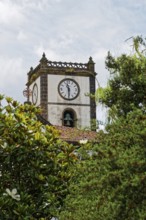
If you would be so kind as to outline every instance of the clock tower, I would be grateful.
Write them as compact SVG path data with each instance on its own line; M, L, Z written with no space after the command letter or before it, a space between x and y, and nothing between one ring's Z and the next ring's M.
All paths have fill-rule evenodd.
M31 94L28 101L37 106L40 106L42 110L42 116L47 120L53 125L65 126L72 127L82 128L91 127L91 122L96 119L96 106L94 98L92 98L91 94L95 94L95 80L96 74L94 68L94 63L91 57L90 57L88 62L83 64L84 63L61 62L51 61L46 58L44 53L40 61L40 64L33 69L32 66L28 74L28 79L27 86Z

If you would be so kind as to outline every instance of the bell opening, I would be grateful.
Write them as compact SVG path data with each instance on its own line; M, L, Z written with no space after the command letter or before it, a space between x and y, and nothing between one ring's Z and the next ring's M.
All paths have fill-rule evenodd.
M69 127L74 127L74 123L75 119L74 117L75 117L73 112L68 110L66 110L63 115L63 125Z

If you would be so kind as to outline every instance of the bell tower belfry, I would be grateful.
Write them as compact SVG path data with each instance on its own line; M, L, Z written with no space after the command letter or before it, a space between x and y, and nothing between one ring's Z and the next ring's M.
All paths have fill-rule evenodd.
M95 79L96 75L95 70L95 64L90 56L88 63L81 63L63 62L51 61L47 59L44 52L38 66L36 66L33 70L32 66L28 74L28 79L27 86L33 95L29 96L29 101L35 105L41 107L42 111L42 116L47 120L53 125L56 125L81 128L91 127L91 121L96 118L96 107L95 100L88 94L95 94Z

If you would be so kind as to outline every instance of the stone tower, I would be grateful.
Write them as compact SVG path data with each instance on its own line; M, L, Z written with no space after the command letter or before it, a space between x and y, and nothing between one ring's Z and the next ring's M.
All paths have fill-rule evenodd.
M83 128L91 126L91 121L96 118L96 109L95 100L89 94L95 94L95 79L96 75L95 70L95 65L91 57L90 57L88 62L83 64L84 63L63 62L51 61L46 58L44 53L38 66L36 66L33 70L32 66L28 74L28 80L27 85L28 89L32 91L32 95L29 97L29 101L35 105L41 107L42 111L42 116L52 124L55 125Z

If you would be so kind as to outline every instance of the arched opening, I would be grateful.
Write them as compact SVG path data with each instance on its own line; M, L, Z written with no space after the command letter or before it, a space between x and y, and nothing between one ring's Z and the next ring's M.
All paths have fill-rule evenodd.
M66 109L65 111L64 109L63 116L63 125L69 127L75 127L76 119L76 114L74 110L70 109Z

